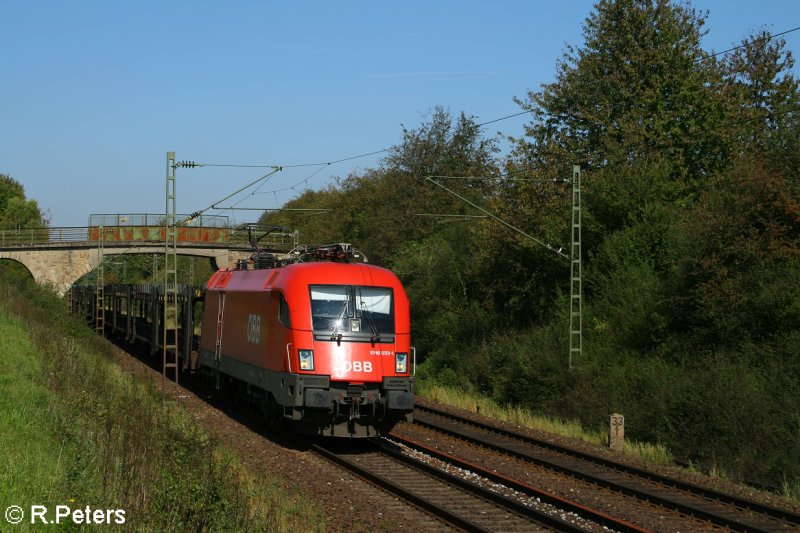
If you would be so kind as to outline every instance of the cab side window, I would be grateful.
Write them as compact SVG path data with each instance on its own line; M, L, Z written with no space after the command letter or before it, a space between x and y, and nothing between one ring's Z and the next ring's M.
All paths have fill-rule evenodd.
M288 304L283 294L279 294L279 313L278 318L280 323L287 327L291 327L289 308Z

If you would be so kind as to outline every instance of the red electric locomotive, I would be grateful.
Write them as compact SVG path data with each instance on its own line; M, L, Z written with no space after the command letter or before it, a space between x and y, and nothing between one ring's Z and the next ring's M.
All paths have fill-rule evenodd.
M349 245L341 244L302 250L289 260L260 256L252 266L217 272L209 281L206 293L202 333L198 353L198 366L219 387L232 387L258 404L271 421L288 421L304 433L352 437L371 436L387 431L398 420L411 418L413 407L413 358L410 343L409 303L403 287L393 273L383 268L353 261L358 255Z

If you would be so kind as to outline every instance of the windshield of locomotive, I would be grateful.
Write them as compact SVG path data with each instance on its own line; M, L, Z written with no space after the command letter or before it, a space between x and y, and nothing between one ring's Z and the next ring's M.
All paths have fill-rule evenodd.
M394 334L393 292L391 288L338 285L311 285L310 289L312 313L313 333L329 335L333 338L339 335L352 336L379 337L383 334Z

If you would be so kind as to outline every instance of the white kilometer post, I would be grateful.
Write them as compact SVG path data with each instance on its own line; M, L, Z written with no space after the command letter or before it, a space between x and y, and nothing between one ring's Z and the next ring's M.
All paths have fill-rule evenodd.
M618 452L622 452L624 448L624 417L622 414L614 413L609 416L609 448Z

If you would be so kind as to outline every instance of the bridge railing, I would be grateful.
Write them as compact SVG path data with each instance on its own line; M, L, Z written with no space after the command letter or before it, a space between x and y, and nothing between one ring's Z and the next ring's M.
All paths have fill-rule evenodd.
M108 227L115 226L123 227L128 226L163 226L165 219L165 213L155 214L149 213L129 213L125 214L91 214L89 218L89 227L104 226ZM196 227L213 228L224 228L232 226L228 217L220 215L203 215L192 217L188 214L177 214L177 220L180 221L191 219L187 225Z
M140 242L151 243L164 242L164 226L89 226L84 227L16 228L0 228L0 248L6 248L77 244L90 244L96 246L101 239L106 245L135 243ZM196 227L180 226L178 230L178 244L206 244L214 246L250 247L249 234L246 229L226 227ZM297 235L288 233L275 233L259 243L263 248L290 249L297 246Z
M54 228L0 228L0 246L30 246L42 244L57 243L74 243L87 242L89 239L89 227L56 227Z
M108 245L140 242L153 243L164 241L164 226L90 226L86 227L15 228L0 228L0 247L15 247L66 244L90 244L97 245L101 239ZM229 228L211 227L179 227L178 232L178 243L222 245L245 243L245 239Z
M102 240L106 243L155 242L165 242L165 227L161 226L93 226L89 228L88 240L94 242ZM226 244L230 242L230 228L178 226L176 227L178 243L193 243Z

